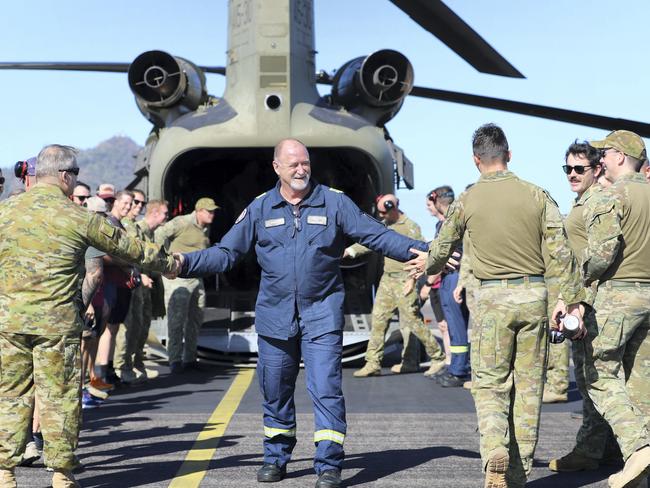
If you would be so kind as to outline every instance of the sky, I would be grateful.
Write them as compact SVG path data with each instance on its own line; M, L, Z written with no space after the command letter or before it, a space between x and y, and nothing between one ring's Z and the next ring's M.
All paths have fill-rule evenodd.
M315 0L316 61L318 69L333 71L352 58L390 47L405 54L413 64L416 85L466 92L650 122L650 100L647 83L650 68L646 29L650 13L650 3L645 0L584 0L535 2L516 0L446 0L447 4L524 75L527 79L511 79L479 73L428 32L422 29L388 0ZM142 52L156 48L189 59L200 65L225 66L227 11L226 0L151 0L98 2L29 0L4 3L0 24L0 61L96 61L129 62ZM409 97L387 129L415 166L415 190L398 192L401 208L421 226L425 237L432 237L435 223L424 207L425 194L441 184L450 184L458 193L479 177L471 158L471 134L482 123L493 122L505 129L513 155L510 167L521 177L548 189L564 212L568 212L573 197L561 168L567 146L576 139L602 139L608 131L461 105ZM124 74L0 71L0 88L3 94L0 124L0 168L36 154L43 145L54 142L89 148L114 135L127 135L142 146L151 127L137 109ZM221 97L224 79L216 75L208 75L208 92Z

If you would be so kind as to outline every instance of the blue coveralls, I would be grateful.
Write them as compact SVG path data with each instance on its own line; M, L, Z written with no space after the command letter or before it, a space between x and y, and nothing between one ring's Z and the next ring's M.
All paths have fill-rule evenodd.
M344 456L343 446L346 432L345 407L342 391L341 369L344 287L339 265L345 246L345 236L396 260L405 261L411 258L410 247L428 250L427 244L398 234L363 212L343 193L312 181L312 190L296 208L283 199L279 191L280 185L256 198L242 213L220 243L205 250L186 254L181 277L191 277L227 271L255 245L258 263L261 267L261 280L256 306L256 328L259 348L258 377L263 398L264 446L264 462L286 466L296 442L296 427L294 393L301 355L304 359L307 388L314 404L316 453L314 463L317 474L328 469L341 469Z
M470 354L468 336L468 332L469 312L465 303L458 304L453 297L453 292L458 283L459 271L454 271L443 274L439 291L440 299L443 312L447 323L450 340L451 356L451 362L448 368L448 372L456 376L463 377L470 374ZM442 225L442 222L438 222L436 226L436 237ZM462 254L462 248L458 249Z
M448 372L456 376L463 377L470 374L470 357L468 335L468 330L469 312L464 302L458 305L453 296L453 292L458 283L459 273L457 270L443 275L439 292L443 312L448 325L448 330L450 338L451 356L451 362L448 368Z

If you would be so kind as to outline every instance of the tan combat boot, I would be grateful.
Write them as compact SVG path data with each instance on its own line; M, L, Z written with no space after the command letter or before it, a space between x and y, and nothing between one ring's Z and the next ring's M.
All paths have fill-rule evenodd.
M441 371L445 366L445 361L444 359L436 361L432 359L431 364L429 367L423 374L425 376L429 377L434 375Z
M354 372L353 375L355 377L362 377L377 376L381 375L381 368L377 365L369 362L364 365L364 367Z
M546 404L551 403L564 403L568 401L568 396L566 393L562 394L549 390L545 389L543 395L542 402Z
M508 488L506 480L506 473L509 463L509 455L507 449L503 447L499 447L493 451L489 457L486 468L486 475L484 488Z
M610 488L632 488L637 486L650 471L650 446L645 446L632 454L625 463L623 470L610 476L608 481Z
M403 363L398 363L400 364L393 365L390 369L392 373L397 374L403 374L417 372L419 371L419 366L415 365L407 365Z
M0 469L0 488L16 488L17 484L15 476L13 469Z
M557 472L571 472L595 470L599 468L599 462L595 459L584 456L572 450L570 453L560 458L551 460L549 464L549 470Z
M52 480L52 488L81 488L81 486L75 479L73 475L70 471L64 470L55 470Z

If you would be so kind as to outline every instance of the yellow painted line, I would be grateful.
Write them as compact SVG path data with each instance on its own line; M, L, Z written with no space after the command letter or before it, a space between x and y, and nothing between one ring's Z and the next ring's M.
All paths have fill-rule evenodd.
M170 483L169 488L191 488L198 487L205 476L208 467L231 419L252 381L255 369L241 369L233 381L230 387L211 415L186 457L176 476Z

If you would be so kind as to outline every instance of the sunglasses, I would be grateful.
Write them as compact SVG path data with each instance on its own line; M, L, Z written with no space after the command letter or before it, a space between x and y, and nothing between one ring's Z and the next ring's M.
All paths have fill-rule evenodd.
M146 205L147 203L147 201L146 200L142 200L134 199L133 201L134 205Z
M75 168L62 169L58 171L61 172L66 172L74 174L76 176L78 176L79 172L79 167L73 167Z
M104 200L104 201L108 203L113 203L115 202L115 198L113 197L107 197L102 199Z
M91 197L90 196L82 195L74 195L72 196L83 202L87 199Z
M587 165L588 166L580 165L573 166L567 165L563 165L562 168L566 175L570 175L572 171L576 171L574 172L579 175L583 175L587 169L593 169L593 166Z
M430 193L427 197L428 200L434 203L437 201L437 195L434 193Z

